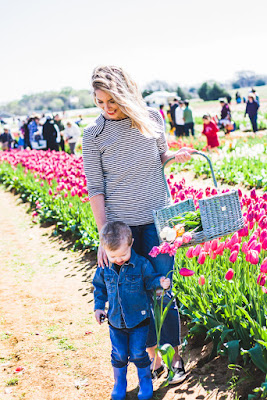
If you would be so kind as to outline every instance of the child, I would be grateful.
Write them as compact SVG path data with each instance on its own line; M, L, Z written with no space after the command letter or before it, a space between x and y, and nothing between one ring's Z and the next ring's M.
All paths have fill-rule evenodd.
M153 390L150 366L151 362L146 351L146 341L149 329L150 307L149 296L147 291L159 288L168 289L170 285L170 279L161 276L155 272L150 262L145 258L136 254L132 249L133 242L131 228L122 222L107 222L100 232L100 242L106 252L109 262L109 266L104 268L97 268L93 281L94 289L95 317L99 325L107 316L109 324L110 337L112 345L111 362L113 367L115 384L111 396L112 400L125 400L127 383L126 378L128 360L132 362L137 366L140 389L138 395L139 400L149 400L153 395ZM104 311L107 300L109 304L108 314Z
M219 130L215 122L212 121L210 115L207 114L202 117L203 121L203 129L202 134L204 134L207 138L207 148L215 148L219 146L218 134L217 134Z

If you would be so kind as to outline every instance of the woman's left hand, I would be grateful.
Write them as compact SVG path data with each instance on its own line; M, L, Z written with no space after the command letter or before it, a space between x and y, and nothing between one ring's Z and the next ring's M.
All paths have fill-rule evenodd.
M191 153L196 151L195 150L195 149L184 147L183 147L175 153L175 162L179 163L183 163L189 161L191 158Z

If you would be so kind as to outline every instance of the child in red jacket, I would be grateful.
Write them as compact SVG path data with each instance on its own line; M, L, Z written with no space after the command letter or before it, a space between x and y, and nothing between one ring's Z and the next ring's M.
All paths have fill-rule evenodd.
M219 130L215 122L212 121L210 115L207 114L202 117L203 121L203 129L202 134L204 134L207 138L207 148L215 148L219 146L220 145L218 137L218 132Z

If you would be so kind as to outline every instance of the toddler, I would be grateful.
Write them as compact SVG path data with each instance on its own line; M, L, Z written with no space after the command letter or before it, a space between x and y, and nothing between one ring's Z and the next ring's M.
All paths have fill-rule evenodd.
M110 337L112 346L111 361L114 372L114 386L111 397L114 400L124 400L126 395L127 382L126 378L128 361L133 362L137 368L140 388L138 395L139 400L150 400L153 395L153 390L150 366L150 360L146 351L146 341L149 329L150 315L150 304L148 291L159 288L168 289L170 285L170 279L163 277L155 272L150 262L145 258L135 253L132 248L133 241L130 227L122 222L107 222L100 232L100 240L109 260L109 266L103 268L97 268L93 281L94 289L95 317L99 325L107 316L109 325ZM108 312L104 311L107 300L109 304Z
M219 146L218 132L219 130L215 122L212 121L210 115L207 114L202 117L203 121L203 129L202 134L204 134L207 138L207 148L215 148Z

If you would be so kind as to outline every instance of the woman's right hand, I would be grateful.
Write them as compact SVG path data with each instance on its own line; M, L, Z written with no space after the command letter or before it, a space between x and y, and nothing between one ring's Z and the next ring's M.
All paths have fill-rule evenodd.
M109 265L109 262L105 251L101 244L100 244L98 248L97 258L98 264L100 267L104 268Z

